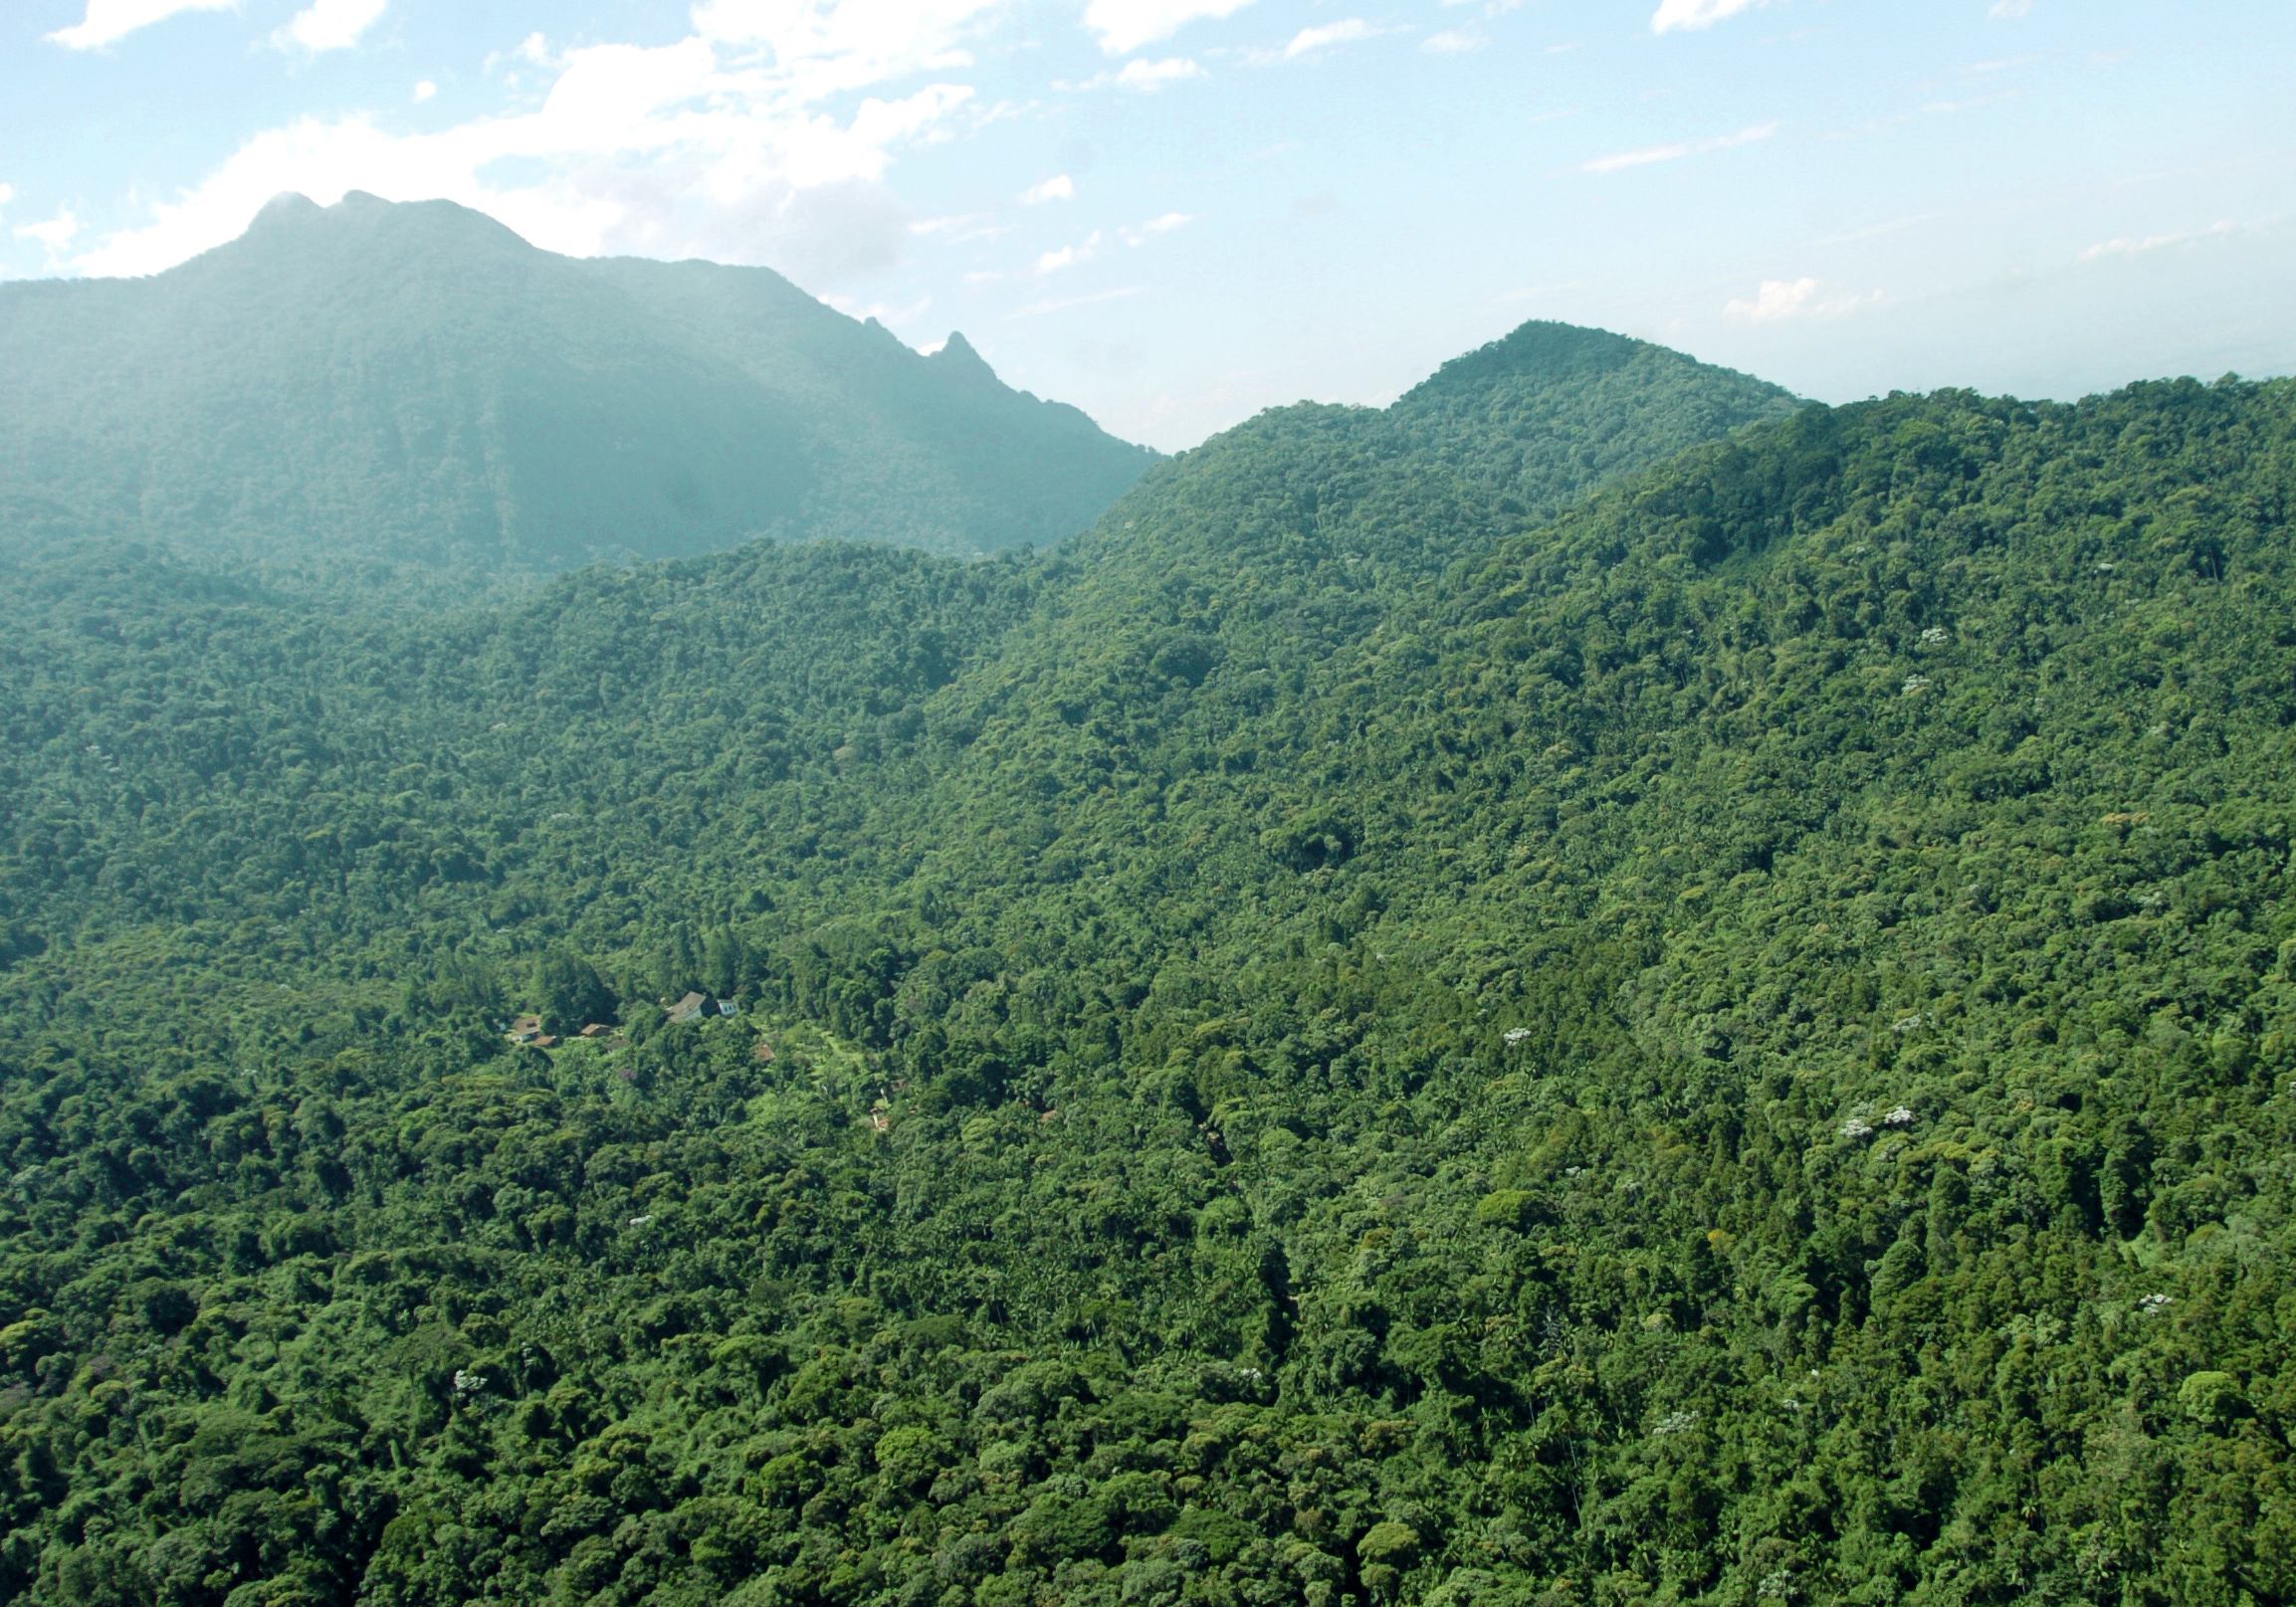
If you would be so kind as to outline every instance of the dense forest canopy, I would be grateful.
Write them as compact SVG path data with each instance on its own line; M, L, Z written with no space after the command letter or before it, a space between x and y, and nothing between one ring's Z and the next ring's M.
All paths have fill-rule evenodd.
M978 562L835 541L576 573L514 609L407 620L350 617L128 545L13 559L20 628L0 648L0 1590L36 1603L813 1603L876 1607L1919 1602L2263 1603L2296 1597L2290 1471L2296 938L2289 768L2296 713L2296 384L2147 384L2071 406L1943 393L1816 408L1641 344L1536 324L1447 368L1389 409L1286 408L1148 471L1086 537ZM529 1011L551 1048L505 1038Z
M417 597L466 607L585 561L697 555L754 539L864 538L964 555L1061 540L1088 526L1156 456L1104 434L1079 410L1006 388L960 334L927 358L879 325L839 314L768 269L625 259L573 260L535 249L490 218L444 201L394 205L355 191L328 209L284 194L238 240L151 279L24 282L0 288L0 499L11 546L43 533L75 550L91 535L147 541L357 606Z

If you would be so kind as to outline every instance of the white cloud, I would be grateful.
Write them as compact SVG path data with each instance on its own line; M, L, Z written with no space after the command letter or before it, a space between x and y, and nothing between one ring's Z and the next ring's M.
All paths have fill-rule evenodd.
M1820 299L1818 280L1806 277L1793 281L1764 281L1753 300L1730 300L1723 308L1726 316L1752 322L1772 322L1806 317L1825 319L1839 316L1863 306L1884 304L1886 297L1879 288L1870 294Z
M1080 244L1042 253L1033 266L1032 272L1039 277L1065 270L1090 260L1097 255L1103 236L1098 230Z
M660 48L610 44L552 53L538 37L523 53L556 75L540 107L414 135L386 130L365 114L330 121L308 117L256 133L196 186L73 262L84 274L150 274L235 237L270 196L292 189L327 204L354 187L395 199L445 197L488 212L544 248L580 255L613 251L769 264L802 278L832 278L892 261L908 236L908 223L882 179L895 151L944 137L974 93L965 85L935 81L898 96L865 93L964 60L960 44L995 0L707 0L695 9L696 34ZM860 102L841 118L825 106L858 95Z
M314 0L313 4L296 14L287 25L272 36L272 42L279 50L299 47L313 54L353 47L359 38L387 9L388 0Z
M130 33L184 11L230 9L237 0L88 0L83 22L45 35L46 40L77 50L101 48Z
M1581 164L1580 171L1599 175L1637 166L1666 161L1746 144L1770 138L1780 125L1774 122L1750 126L1728 135L1718 136L1701 141L1689 141L1606 155Z
M1242 8L1251 0L1089 0L1084 17L1085 27L1097 35L1102 48L1109 55L1127 54L1145 45L1171 37L1181 26L1198 19L1224 19Z
M1419 46L1422 51L1441 54L1460 54L1486 49L1490 42L1487 37L1472 29L1440 31L1427 37Z
M1283 60L1294 60L1343 44L1357 42L1374 37L1381 31L1358 18L1349 18L1335 23L1301 30L1287 45L1282 53Z
M1092 91L1111 88L1147 93L1153 93L1174 84L1206 77L1204 70L1192 59L1175 57L1156 60L1136 57L1117 72L1102 72L1085 81L1074 83L1055 81L1055 89L1073 91Z
M412 97L417 103L428 101L437 95L437 87L434 81L423 80L417 82L413 88Z
M1103 231L1096 230L1081 242L1042 253L1035 260L1029 271L1035 278L1052 275L1088 262L1099 256L1106 241ZM1164 214L1142 224L1119 228L1117 234L1126 244L1135 247L1196 221L1194 215L1174 212ZM967 278L985 280L1000 277L993 275L976 275ZM1080 304L1074 301L1062 301L1060 305Z
M947 216L917 221L909 226L909 233L926 236L945 236L952 244L975 239L994 238L1006 232L1005 228L997 224L992 213L979 213Z
M1746 10L1771 3L1771 0L1662 0L1651 20L1652 33L1702 29Z
M1196 220L1194 215L1173 212L1165 214L1141 225L1127 227L1120 231L1127 244L1137 247L1148 240L1182 227Z
M1072 178L1066 174L1061 174L1031 187L1022 193L1019 199L1022 205L1032 206L1054 201L1069 201L1075 198L1075 188Z
M1792 317L1803 311L1818 289L1818 281L1806 277L1793 282L1770 281L1763 282L1754 301L1734 300L1725 304L1726 315L1753 321L1773 321Z
M950 70L971 65L962 44L994 0L704 0L694 8L694 21L698 34L717 43L762 47L773 60L774 70L798 75L796 82L810 98L826 94L830 84L850 92L907 72Z
M53 258L68 249L84 225L68 208L59 211L57 217L41 222L17 227L13 232L16 237L33 239L41 243Z
M2032 8L2032 0L1994 0L1987 13L1989 19L2005 19L2021 17L2029 14Z
M1114 76L1100 75L1094 83L1109 82L1119 88L1151 93L1173 84L1203 77L1203 71L1192 59L1170 58L1154 61L1136 57Z
M2093 245L2079 253L2077 261L2088 262L2115 255L2135 255L2171 246L2196 243L2203 240L2228 236L2237 232L2235 224L2225 219L2204 230L2191 230L2144 237L2120 237Z

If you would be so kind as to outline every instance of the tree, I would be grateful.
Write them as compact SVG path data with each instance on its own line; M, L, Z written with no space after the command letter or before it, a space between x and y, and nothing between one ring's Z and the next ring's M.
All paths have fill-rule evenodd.
M613 1023L618 1009L614 996L596 968L585 958L563 944L553 944L536 961L534 975L535 992L545 1030L560 1036L572 1036L591 1023Z

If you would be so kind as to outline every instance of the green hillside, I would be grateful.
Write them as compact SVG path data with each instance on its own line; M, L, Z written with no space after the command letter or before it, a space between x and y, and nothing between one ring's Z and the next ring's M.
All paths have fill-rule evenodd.
M2290 871L2296 386L2176 382L2061 406L1947 394L1803 410L1652 348L1536 325L1447 369L1390 410L1283 409L1152 470L1080 541L979 563L828 542L568 576L514 613L349 621L136 549L17 563L24 628L0 646L0 1058L2 1588L25 1601L1046 1604L2270 1602L2296 1595L2290 1477L2296 904ZM498 1025L520 1010L614 1037L521 1050ZM661 1005L694 989L741 1010L673 1024ZM1780 415L1717 441L1739 407Z
M446 202L395 205L355 192L330 209L283 195L237 241L148 280L21 283L0 288L0 538L21 545L29 532L154 541L198 559L262 565L276 581L371 599L393 584L466 600L584 562L696 555L760 537L867 539L962 555L1057 541L1089 525L1155 456L1106 435L1078 410L1005 388L960 335L929 359L878 326L842 316L766 269L565 258L534 249L493 220Z

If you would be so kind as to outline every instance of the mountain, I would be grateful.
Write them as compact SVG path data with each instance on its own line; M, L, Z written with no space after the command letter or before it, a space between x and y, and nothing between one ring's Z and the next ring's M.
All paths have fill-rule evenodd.
M1106 435L1078 410L1005 388L961 335L923 357L881 327L838 314L768 270L631 260L574 260L537 250L487 217L443 201L394 205L354 191L329 209L289 194L272 202L241 239L148 280L17 283L0 289L0 503L20 530L153 540L192 556L319 579L346 596L389 569L520 582L582 562L692 555L753 539L865 538L963 555L1058 540L1088 525L1155 457Z
M1649 465L1710 429L1792 413L1784 391L1611 334L1575 332L1609 360L1503 369L1494 390L1535 394L1531 408L1491 406L1439 456L1413 446L1409 408L1280 408L1151 470L1095 531L1015 570L1003 562L917 566L885 550L836 547L804 562L754 546L696 560L572 579L518 613L447 615L432 626L394 626L396 667L376 683L372 627L307 611L245 579L200 582L165 557L102 542L0 562L13 590L43 601L18 654L0 658L0 688L13 707L55 708L62 665L108 688L85 714L22 728L0 794L20 820L69 819L79 851L12 862L37 890L0 913L77 922L82 911L182 917L257 897L235 846L185 852L195 833L300 840L343 794L330 786L278 819L267 811L298 796L283 771L336 753L370 715L488 736L512 688L556 687L568 724L530 739L593 789L629 785L632 807L690 770L767 778L836 776L833 752L905 746L937 693L953 720L984 723L989 711L957 707L991 694L1046 714L1071 696L1062 677L1152 675L1176 663L1200 680L1220 658L1306 675L1463 557L1602 484L1576 460L1509 471L1501 494L1460 473L1455 454L1508 463L1550 440L1603 431L1618 462ZM79 793L72 753L134 727L161 744L135 790L106 800ZM1198 596L1251 595L1211 638L1197 634ZM657 876L676 878L698 822L663 834ZM385 918L396 905L370 885L358 897L357 919ZM350 784L354 795L382 784L376 771ZM218 694L195 706L182 699L202 685ZM0 898L8 898L10 862L0 856Z
M356 618L127 546L16 559L0 673L0 1590L27 1602L472 1601L1557 1607L1647 1601L2281 1601L2293 1596L2295 891L2290 885L2296 384L2145 384L2069 406L1949 393L1811 408L1638 344L1533 325L1387 409L1283 408L1152 469L1080 540L980 561L824 541L567 575L513 613ZM501 1025L523 1010L600 1038L515 1048ZM674 1023L663 1005L693 990L740 1011Z
M1664 347L1598 330L1534 319L1497 340L1448 362L1386 410L1392 425L1412 450L1465 475L1520 512L1551 513L1563 506L1558 488L1588 488L1756 421L1790 413L1793 402L1780 388L1750 376L1700 363Z

